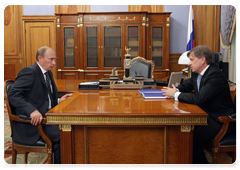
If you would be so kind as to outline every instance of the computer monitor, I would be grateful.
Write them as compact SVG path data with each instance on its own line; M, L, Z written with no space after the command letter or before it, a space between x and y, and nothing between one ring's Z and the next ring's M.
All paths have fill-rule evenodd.
M175 87L176 87L180 85L183 74L182 72L172 72L169 79L168 86L169 87L173 88L172 87L172 85L173 83Z

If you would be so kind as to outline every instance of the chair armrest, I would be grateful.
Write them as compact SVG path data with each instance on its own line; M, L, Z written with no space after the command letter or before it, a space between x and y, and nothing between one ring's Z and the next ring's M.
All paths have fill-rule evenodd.
M49 149L53 148L52 147L52 143L50 138L47 133L43 130L42 124L46 124L47 120L46 118L43 118L42 123L37 125L37 128L40 135L46 143ZM25 123L30 123L31 121L31 117L27 117L26 115L11 115L13 114L9 115L11 120Z
M236 119L236 114L232 114L230 117L233 119Z
M223 123L236 122L236 114L232 114L234 115L222 116L218 117L219 122Z
M229 126L229 122L236 122L236 113L235 116L234 115L228 116L222 116L218 117L219 122L223 123L222 126L222 127L219 132L215 137L213 140L213 144L214 148L218 148L220 142L227 132ZM235 118L234 120L234 116Z
M18 115L17 117L20 119L27 120L31 120L31 117L27 117L26 115Z

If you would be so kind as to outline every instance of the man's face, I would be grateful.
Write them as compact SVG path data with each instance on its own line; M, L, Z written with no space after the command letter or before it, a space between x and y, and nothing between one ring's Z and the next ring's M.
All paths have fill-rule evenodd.
M192 72L194 72L200 74L203 69L203 65L205 61L205 57L200 58L200 59L195 56L193 52L191 52L189 57L190 61L188 65L191 67Z
M41 66L41 67L47 71L52 70L55 64L56 64L55 62L56 58L56 54L55 54L54 50L50 49L47 49L44 57L39 55L38 58L39 61L38 62Z

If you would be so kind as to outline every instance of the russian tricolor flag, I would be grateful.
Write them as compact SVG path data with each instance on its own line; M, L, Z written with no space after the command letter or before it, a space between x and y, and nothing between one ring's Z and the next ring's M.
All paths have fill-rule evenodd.
M194 19L192 5L190 5L189 13L188 26L187 42L187 51L191 50L192 49L195 47L195 43L194 30Z

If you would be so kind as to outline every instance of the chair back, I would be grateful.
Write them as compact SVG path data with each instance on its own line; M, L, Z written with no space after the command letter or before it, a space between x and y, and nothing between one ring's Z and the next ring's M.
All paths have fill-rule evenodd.
M140 57L136 57L131 60L130 75L133 79L135 79L135 75L143 75L145 80L146 79L153 78L154 62L151 60L147 60L144 58Z
M234 107L235 105L234 110L235 108L234 113L238 113L238 91L235 95L234 102Z
M234 113L238 113L238 86L237 86L231 96L234 106Z
M4 84L4 102L6 105L8 113L10 124L11 128L11 132L13 128L13 120L11 120L12 113L12 109L10 108L12 108L9 102L8 97L8 93L10 90L14 82L13 80L6 80Z

